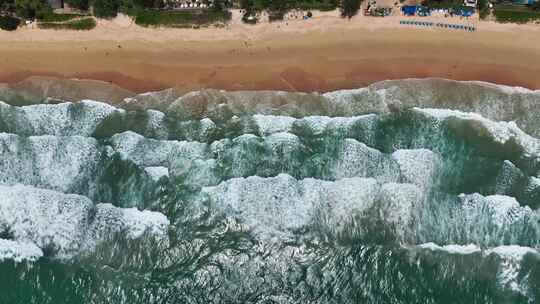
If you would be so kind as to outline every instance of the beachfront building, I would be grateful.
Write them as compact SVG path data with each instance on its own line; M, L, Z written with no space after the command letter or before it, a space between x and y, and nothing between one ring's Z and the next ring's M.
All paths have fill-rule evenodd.
M47 0L48 4L54 9L63 9L64 7L64 1L62 0Z
M55 13L64 14L84 14L88 13L86 11L82 11L71 6L63 0L47 0L47 2L54 11Z
M395 0L371 0L367 2L367 5L364 12L365 15L374 16L380 16L382 17L387 16L391 14L396 2Z
M172 9L186 10L191 9L205 9L213 6L213 0L166 0L165 2L166 6Z
M477 0L464 0L464 5L466 6L475 8L477 5Z

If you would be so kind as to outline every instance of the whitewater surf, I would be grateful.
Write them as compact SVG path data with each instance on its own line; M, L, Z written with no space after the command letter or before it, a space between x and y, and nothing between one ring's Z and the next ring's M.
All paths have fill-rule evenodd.
M540 299L540 125L540 92L483 83L436 80L403 80L376 84L366 88L325 93L196 91L176 96L169 90L133 96L114 101L70 100L3 90L0 110L0 303L537 303Z

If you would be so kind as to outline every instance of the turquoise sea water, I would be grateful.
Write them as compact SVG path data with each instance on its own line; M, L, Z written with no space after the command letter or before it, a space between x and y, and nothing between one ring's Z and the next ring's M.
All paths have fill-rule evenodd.
M388 87L335 92L323 95L274 92L193 92L153 107L133 99L112 106L95 100L21 106L12 100L0 106L0 303L537 303L540 299L540 141L538 137L540 93L483 84L462 83L450 88L403 80Z

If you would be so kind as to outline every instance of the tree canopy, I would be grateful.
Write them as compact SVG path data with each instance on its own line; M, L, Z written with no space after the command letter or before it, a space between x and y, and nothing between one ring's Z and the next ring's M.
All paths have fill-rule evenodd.
M44 0L15 0L14 3L17 16L27 19L41 18L46 14L52 12L52 10L48 3Z
M89 1L87 0L65 0L65 2L70 6L79 9L83 10L87 10L89 7Z
M0 12L12 12L14 9L14 0L0 0Z
M361 4L361 0L342 0L341 2L341 6L340 8L342 17L344 17L351 18L357 14Z
M117 0L94 0L93 3L93 13L96 17L101 18L112 18L116 17L118 12L119 6L119 1Z
M20 19L10 16L0 16L0 29L10 31L16 30L20 23Z

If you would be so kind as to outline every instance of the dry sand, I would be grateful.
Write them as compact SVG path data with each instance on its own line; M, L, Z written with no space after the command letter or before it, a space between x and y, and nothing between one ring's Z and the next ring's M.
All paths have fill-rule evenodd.
M325 91L334 89L359 87L380 80L415 77L440 77L461 80L479 80L538 89L540 85L540 25L512 25L444 18L421 19L475 25L478 29L474 33L452 30L416 28L399 25L400 17L377 18L360 16L347 20L339 18L335 12L317 14L311 21L296 20L280 23L266 23L253 26L241 24L239 12L234 12L233 21L227 27L202 29L148 29L135 26L128 17L120 17L112 21L101 21L96 29L86 32L22 29L15 32L0 32L0 82L15 82L32 75L46 75L73 78L87 78L109 81L131 90L139 92L176 86L186 89L215 88L232 90L247 89L264 89L306 91Z

